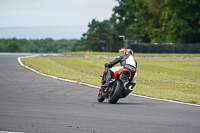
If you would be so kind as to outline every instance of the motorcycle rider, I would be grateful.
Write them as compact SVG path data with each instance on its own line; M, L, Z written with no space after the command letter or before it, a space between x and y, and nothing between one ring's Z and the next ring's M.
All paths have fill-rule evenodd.
M130 49L125 49L125 50L122 56L117 57L116 59L110 62L105 64L105 67L109 67L108 68L106 76L106 80L105 84L102 85L102 87L106 87L105 88L109 86L109 83L114 74L114 72L119 70L120 68L124 68L129 70L131 73L131 78L130 78L128 83L126 84L126 88L127 90L125 95L128 95L134 88L133 89L134 85L135 87L137 74L136 72L137 64L136 60L135 60L133 55L134 55L133 51ZM122 64L120 65L122 66L116 67L112 67L118 63Z

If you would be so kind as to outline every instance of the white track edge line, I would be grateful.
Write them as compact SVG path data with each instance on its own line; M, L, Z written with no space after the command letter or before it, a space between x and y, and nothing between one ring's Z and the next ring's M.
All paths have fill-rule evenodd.
M94 88L100 89L99 88L99 87L92 85L84 83L71 80L59 78L54 76L49 75L41 73L29 67L24 65L21 61L21 58L31 58L39 56L40 55L33 55L29 56L25 56L19 57L17 59L19 64L24 67L38 74L43 76L48 77L55 79L62 80L60 81L65 81L73 83L75 83L87 86ZM143 98L156 100L170 102L179 104L188 105L200 107L200 106L199 104L195 104L187 103L176 101L164 99L161 99L149 97L135 94L129 94L129 95Z
M27 133L25 132L17 132L5 131L0 131L0 133Z

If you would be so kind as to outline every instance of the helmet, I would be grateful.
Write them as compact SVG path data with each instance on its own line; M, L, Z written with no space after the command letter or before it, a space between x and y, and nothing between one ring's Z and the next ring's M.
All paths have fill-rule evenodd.
M134 52L130 49L125 49L123 55L125 55L129 54L134 55Z

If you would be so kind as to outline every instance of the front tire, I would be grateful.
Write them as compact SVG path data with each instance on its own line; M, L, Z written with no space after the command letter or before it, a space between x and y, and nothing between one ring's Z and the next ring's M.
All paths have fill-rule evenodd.
M97 99L99 103L102 103L105 99L105 97L103 97L102 89L99 89L99 91Z
M123 89L123 83L119 80L113 85L113 89L112 87L113 91L109 94L108 100L110 104L116 104L119 99Z

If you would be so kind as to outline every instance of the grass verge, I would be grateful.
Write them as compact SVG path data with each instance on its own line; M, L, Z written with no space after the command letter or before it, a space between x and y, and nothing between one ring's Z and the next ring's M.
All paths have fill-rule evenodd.
M185 58L190 57L200 57L200 54L175 54L171 53L173 54L158 53L135 53L134 56L138 57L142 56L143 57L149 56L154 57L181 57ZM61 54L68 55L75 55L86 56L90 57L88 56L103 55L114 56L118 56L122 55L122 53L108 52L99 52L87 51L84 51L80 52L66 52Z
M137 83L133 92L131 93L157 98L161 98L174 100L189 103L200 104L200 59L137 59L138 65L137 73L138 73L137 79ZM97 59L85 58L22 58L22 62L26 65L38 71L39 72L54 76L86 83L91 84L96 86L100 86L100 82L101 78L99 77L102 73L104 64L113 60L114 59L109 59L101 58Z

